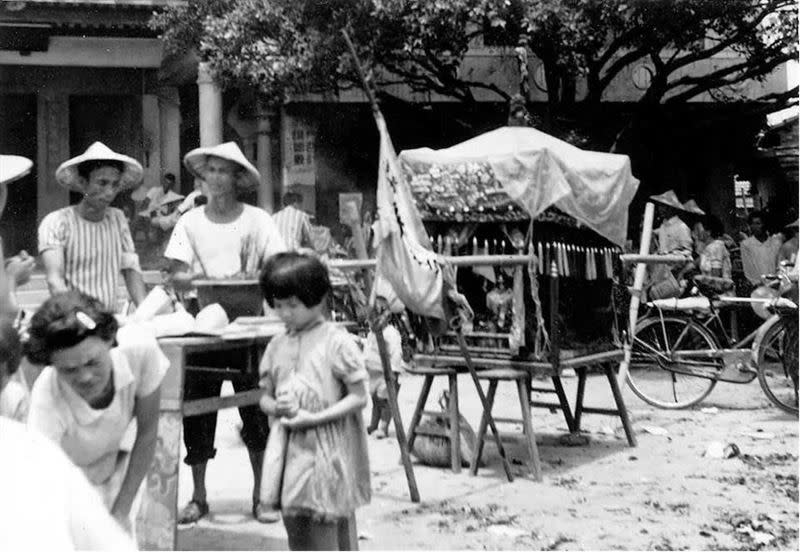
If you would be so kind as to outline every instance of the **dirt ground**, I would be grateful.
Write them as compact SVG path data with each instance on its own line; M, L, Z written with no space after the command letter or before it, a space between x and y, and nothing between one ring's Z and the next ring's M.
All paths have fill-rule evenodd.
M618 418L586 414L582 424L590 443L583 446L565 446L560 439L568 430L561 414L534 408L534 423L543 465L543 482L537 483L523 472L524 448L508 442L517 478L507 483L493 445L487 443L486 466L473 478L465 468L460 474L415 464L415 472L422 500L418 505L410 501L396 441L370 438L373 501L356 513L362 549L678 550L798 550L798 421L770 405L756 381L746 385L720 384L701 405L691 410L671 411L653 409L625 389L624 395L637 432L638 447L630 448L624 438ZM259 525L249 517L251 476L244 449L237 435L238 414L231 410L221 413L217 436L218 457L209 465L208 484L212 516L179 531L179 549L274 550L287 548L283 524ZM479 402L470 378L458 378L462 413L475 429L480 415ZM401 381L400 406L406 425L409 421L422 381L408 375ZM610 407L613 403L605 377L597 376L588 380L586 405ZM499 386L495 416L519 417L519 408L514 387ZM712 442L737 445L740 455L726 460L703 456ZM191 476L185 465L181 471L180 505L191 495ZM569 397L574 398L577 379L565 379ZM500 426L520 434L521 425ZM435 385L431 397L435 400L441 388Z

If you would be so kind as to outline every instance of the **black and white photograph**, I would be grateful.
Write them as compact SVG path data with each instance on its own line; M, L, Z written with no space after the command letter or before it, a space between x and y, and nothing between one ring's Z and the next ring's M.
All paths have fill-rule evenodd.
M796 551L800 545L798 234L800 82L800 4L795 0L0 0L0 541L0 551L279 550Z

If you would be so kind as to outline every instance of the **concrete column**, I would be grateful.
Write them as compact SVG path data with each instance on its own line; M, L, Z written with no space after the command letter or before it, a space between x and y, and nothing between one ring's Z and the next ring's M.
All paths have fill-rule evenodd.
M182 191L180 178L181 174L180 141L180 123L181 123L179 94L176 87L165 87L160 89L158 99L160 134L160 159L162 172L170 172L176 175L177 182L176 191Z
M69 192L57 183L54 176L56 168L70 157L69 138L69 97L65 94L58 94L49 91L38 94L37 117L37 174L37 219L39 223L45 215L69 204Z
M142 96L142 129L144 140L144 149L141 161L144 169L143 185L149 187L160 185L162 170L161 153L160 117L158 97L149 93Z
M272 173L271 128L271 123L270 119L274 112L261 108L259 112L257 132L257 167L261 175L261 180L258 192L258 205L270 213L274 212L274 195Z
M221 144L223 137L222 93L214 79L210 68L207 62L199 62L198 67L198 76L197 81L199 92L199 115L200 147Z

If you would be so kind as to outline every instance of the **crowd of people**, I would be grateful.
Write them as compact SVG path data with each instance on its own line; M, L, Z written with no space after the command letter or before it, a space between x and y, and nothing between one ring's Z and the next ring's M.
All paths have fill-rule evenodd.
M652 250L660 254L678 255L685 258L685 262L651 266L647 293L651 299L681 296L689 292L696 277L700 276L705 285L721 295L735 295L748 297L763 285L762 276L776 273L782 262L794 265L798 255L797 220L787 221L775 228L775 223L765 211L753 210L747 213L747 230L728 234L719 218L702 210L693 199L681 204L676 194L671 190L649 198L656 204Z
M329 319L327 301L334 291L324 257L341 255L331 232L320 231L301 207L302 195L286 193L282 209L275 215L241 201L241 196L257 187L261 176L233 141L187 152L183 163L195 179L195 189L185 197L174 192L175 176L170 174L143 195L133 215L111 206L118 193L140 189L144 170L136 160L97 143L59 166L54 176L60 185L81 195L79 202L45 215L38 230L39 252L50 296L29 320L21 321L13 290L29 280L35 259L24 251L8 259L0 273L0 430L11 445L0 451L0 513L11 529L0 534L0 544L30 543L31 535L18 533L27 520L47 514L54 530L35 537L54 547L134 549L135 515L143 481L156 451L161 384L169 365L154 335L132 324L120 332L118 289L123 281L132 305L140 305L147 293L132 231L140 227L162 239L167 280L191 315L200 310L193 284L198 279L258 278L264 300L285 325L285 332L270 340L257 373L233 380L236 392L264 390L259 404L240 407L241 434L253 473L252 516L262 524L283 520L291 549L357 549L354 511L371 500L367 433L388 436L391 413L377 336L371 333L362 342ZM797 221L773 235L768 232L771 221L761 212L749 212L749 234L729 237L719 219L702 211L694 202L681 203L672 191L651 197L658 205L654 247L658 253L682 255L686 262L660 266L651 273L648 291L652 298L682 295L696 274L719 284L721 293L749 294L783 259L793 263L798 255ZM205 480L208 462L215 457L216 412L183 418L183 437L193 481L192 497L179 514L179 523L193 523L210 513ZM408 359L387 298L378 297L374 305L396 379ZM501 273L485 302L499 329L508 327L512 313L511 281ZM184 377L185 401L219 396L222 379L190 370ZM0 214L7 198L7 185L32 168L28 160L5 156L0 166ZM189 364L233 369L246 363L244 356L227 353L196 354ZM286 437L281 465L265 464L265 449L276 434ZM354 249L365 249L370 229L355 220L350 229ZM373 410L368 428L360 415L371 394ZM41 487L41 493L21 492L5 493L26 484ZM45 505L24 502L17 504L18 497L44 497ZM277 495L264 480L281 482ZM34 370L17 370L23 358Z
M0 511L13 527L25 528L34 515L53 515L56 532L41 539L59 549L135 549L135 516L144 478L153 460L156 447L161 384L169 365L153 333L132 323L120 329L118 288L123 280L134 307L147 297L139 259L125 212L111 206L118 193L141 186L142 165L98 142L56 169L56 182L82 195L79 202L46 215L39 228L40 253L50 295L30 319L21 323L13 291L29 279L35 259L23 251L10 259L0 274L0 421L4 437L14 438L12 455L5 444L0 459L3 494ZM195 178L196 190L186 198L171 196L174 177L147 193L141 214L169 234L162 254L169 261L168 280L190 312L199 310L193 280L258 276L265 300L284 323L287 332L271 341L257 374L233 380L236 391L263 389L261 404L239 408L243 436L253 473L252 516L263 524L283 519L292 549L356 549L357 545L354 510L371 499L365 427L360 412L368 404L368 376L359 339L325 317L331 282L328 269L314 252L301 250L314 242L308 215L298 209L299 197L287 193L285 209L275 216L241 201L240 195L257 187L261 176L236 145L231 142L190 151L183 161ZM209 513L205 477L207 464L215 455L216 413L184 418L184 439L193 482L192 498L179 515L180 522L194 522ZM17 509L5 492L21 483L6 481L12 473L45 488L31 496L46 497L47 508ZM222 380L190 371L185 375L184 398L188 400L218 396ZM283 464L265 466L264 455L271 427L288 432ZM280 514L261 496L263 470L280 470ZM234 355L204 354L191 363L235 369L246 360ZM14 164L4 158L1 168L15 171L2 177L0 202L5 203L7 183L29 171L32 163ZM25 454L41 455L30 465L60 476L58 482L21 466ZM31 544L13 530L0 535L1 544ZM23 357L34 367L34 377L25 377L18 368Z

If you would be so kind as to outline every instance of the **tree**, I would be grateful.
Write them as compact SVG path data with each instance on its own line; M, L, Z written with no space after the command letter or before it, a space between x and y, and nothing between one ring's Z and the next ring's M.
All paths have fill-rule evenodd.
M647 63L652 77L639 102L642 106L677 106L708 92L718 101L733 102L743 100L736 91L739 84L749 80L763 80L779 65L798 58L798 8L794 0L276 0L197 0L180 7L170 7L153 17L153 26L162 31L169 50L196 49L202 60L208 61L224 85L251 88L269 103L280 102L295 94L332 91L359 84L339 31L348 27L377 88L402 82L415 90L435 92L474 105L476 89L491 90L501 102L510 100L510 94L495 84L476 80L461 71L467 50L475 40L511 48L522 45L543 61L549 105L554 113L575 104L598 105L615 79L634 64ZM760 109L773 110L797 104L797 88L750 101ZM736 54L732 62L701 72L690 69L726 52ZM586 95L577 97L578 81L586 83Z

